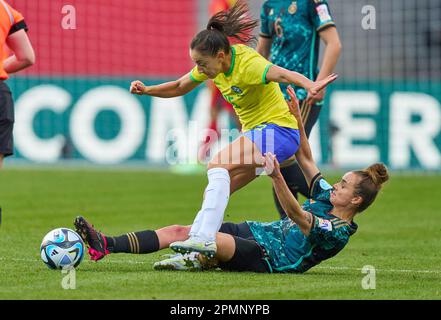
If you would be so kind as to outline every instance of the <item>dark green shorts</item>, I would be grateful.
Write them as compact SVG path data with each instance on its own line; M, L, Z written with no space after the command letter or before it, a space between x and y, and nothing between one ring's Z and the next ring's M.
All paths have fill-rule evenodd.
M236 247L234 255L230 261L218 264L221 269L231 271L244 271L262 273L269 273L271 272L263 250L254 238L247 223L236 224L227 222L222 224L219 232L226 233L232 235L235 241L235 245Z

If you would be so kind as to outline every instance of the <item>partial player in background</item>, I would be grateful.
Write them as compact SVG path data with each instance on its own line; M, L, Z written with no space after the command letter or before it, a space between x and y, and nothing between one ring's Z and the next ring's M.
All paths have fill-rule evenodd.
M271 62L289 70L295 71L302 74L312 80L321 80L332 74L340 55L341 45L338 33L326 0L270 0L264 2L261 11L261 30L257 50L264 58L269 58ZM308 139L312 128L318 119L323 103L325 88L315 95L308 94L304 89L297 86L295 90L300 102L302 118L305 125L306 134ZM282 174L292 193L297 198L299 192L307 197L308 192L308 186L297 162L281 169ZM320 39L325 43L324 53L320 70L318 68L318 62ZM277 198L273 190L275 203L281 217L287 216ZM280 84L282 91L287 99L286 84Z
M232 105L226 101L219 90L211 80L206 82L207 87L210 92L210 113L209 128L210 132L217 132L216 136L208 134L199 152L199 156L198 157L199 161L204 162L208 155L208 152L211 146L216 142L215 137L220 138L220 132L218 126L218 119L222 110L226 110L234 121L235 126L239 129L241 129L241 125ZM210 16L214 16L217 12L226 11L233 7L237 0L210 0L209 10Z
M301 206L291 193L284 180L276 157L270 153L265 156L265 170L272 179L275 190L280 202L287 214L286 218L266 223L255 221L247 221L239 224L223 223L216 237L217 251L214 259L209 259L205 256L196 252L175 255L154 264L156 270L199 270L216 266L226 270L268 273L275 272L304 272L325 260L333 257L341 251L358 228L357 224L353 221L354 217L368 208L374 201L383 184L389 177L387 169L383 164L377 163L361 170L347 172L340 181L332 186L324 179L314 161L302 122L294 90L290 88L288 92L291 96L290 109L298 121L301 138L301 144L296 155L309 187L309 199ZM130 233L115 237L109 237L95 230L93 226L82 217L78 217L75 222L76 229L89 248L90 259L97 261L111 253L131 253L138 254L155 252L166 248L173 242L187 239L191 226L174 225L155 230L148 230Z
M26 24L22 15L3 0L0 0L0 48L2 51L1 55L3 62L0 68L0 168L2 167L4 158L13 154L13 141L14 109L11 91L5 82L8 78L8 74L14 73L33 65L35 61L35 56L34 51L26 32L28 29ZM8 56L10 51L12 55Z

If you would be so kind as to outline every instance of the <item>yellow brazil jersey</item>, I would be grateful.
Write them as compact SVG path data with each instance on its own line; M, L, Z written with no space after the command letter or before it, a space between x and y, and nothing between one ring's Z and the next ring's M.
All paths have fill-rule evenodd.
M272 82L267 83L266 76L269 68L272 64L260 55L254 49L242 44L232 45L232 61L230 70L226 73L221 73L213 79L215 84L219 89L226 100L233 105L242 125L242 129L244 132L264 123L272 123L284 127L297 129L298 127L296 120L290 112L278 83ZM199 72L195 66L190 73L190 78L196 82L202 82L208 79L206 75Z

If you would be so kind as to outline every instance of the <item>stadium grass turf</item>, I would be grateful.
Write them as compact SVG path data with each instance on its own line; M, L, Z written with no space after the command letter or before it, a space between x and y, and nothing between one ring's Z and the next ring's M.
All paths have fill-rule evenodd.
M190 224L199 208L206 183L205 175L178 175L166 172L146 171L8 169L0 172L0 203L3 209L3 220L0 229L0 299L264 299L441 299L441 255L438 244L441 234L439 196L441 192L440 176L413 176L395 175L381 193L376 203L366 212L356 219L359 229L345 249L338 255L303 274L258 274L214 271L191 273L152 270L152 264L170 250L148 255L113 255L97 263L84 259L76 273L76 290L64 290L61 285L63 274L59 271L49 270L39 258L39 248L42 238L49 230L59 227L73 228L72 222L77 214L82 214L106 234L113 235L176 224ZM226 221L240 222L246 219L268 221L276 219L277 215L273 205L269 178L261 177L232 197L225 216ZM361 270L366 264L376 267L376 290L363 290L361 285L364 275ZM335 182L338 176L328 176L330 182Z

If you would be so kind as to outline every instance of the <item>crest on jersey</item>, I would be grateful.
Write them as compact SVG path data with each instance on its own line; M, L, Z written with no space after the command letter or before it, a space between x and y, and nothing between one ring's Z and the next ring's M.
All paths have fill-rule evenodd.
M293 1L290 6L289 5L288 11L291 15L295 14L297 11L297 1Z
M242 89L240 89L240 88L236 86L232 86L231 89L231 90L237 94L239 94L239 95L243 93Z
M317 217L318 225L319 228L326 231L332 231L333 228L332 225L331 221L323 219Z

